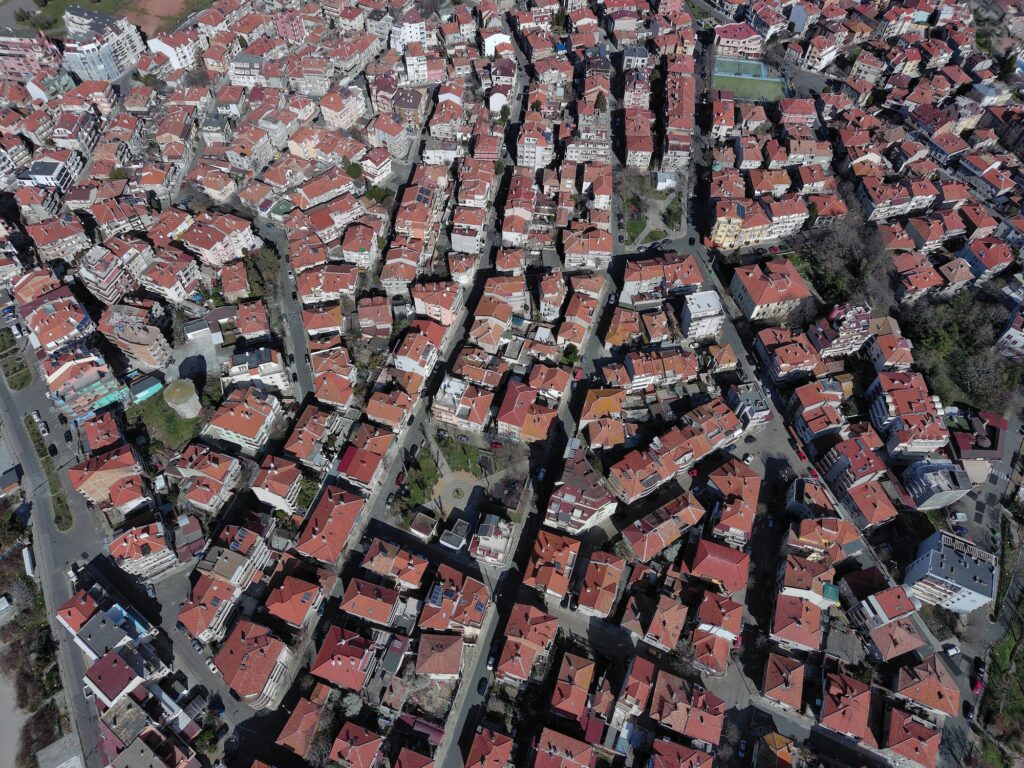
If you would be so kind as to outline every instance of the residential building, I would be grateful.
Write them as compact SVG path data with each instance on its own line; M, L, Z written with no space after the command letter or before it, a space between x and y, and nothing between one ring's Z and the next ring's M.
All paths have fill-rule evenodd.
M64 48L64 66L81 81L97 80L114 81L131 72L146 48L138 28L122 17L111 16L77 6L71 6L64 13L64 26L67 31Z
M974 543L944 531L938 531L919 544L916 559L907 566L903 583L910 587L910 593L924 602L942 607L955 613L966 614L986 605L994 599L998 565L996 556L984 551Z

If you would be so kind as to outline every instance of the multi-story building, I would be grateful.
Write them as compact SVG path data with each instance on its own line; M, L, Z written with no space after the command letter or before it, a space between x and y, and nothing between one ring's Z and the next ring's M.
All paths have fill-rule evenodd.
M544 521L546 525L576 535L610 518L616 511L618 503L608 490L603 476L598 473L586 458L586 449L577 438L569 441L564 457L565 463L546 508Z
M115 563L124 571L143 580L148 580L174 567L178 562L177 555L165 536L163 526L159 521L129 529L115 538L108 546L108 550Z
M253 385L285 395L290 395L292 391L289 375L280 351L264 347L232 355L222 368L221 382L224 392L236 385Z
M64 23L67 33L64 50L64 63L67 69L81 80L99 80L112 81L132 72L145 48L139 29L122 17L113 17L77 6L70 6L64 14Z
M57 46L40 31L33 32L10 29L2 29L0 33L0 79L18 82L27 83L43 70L58 70L61 63L61 55Z
M262 450L268 441L274 426L284 414L279 401L276 397L253 386L234 388L224 399L211 419L203 428L202 434L213 439L221 440L237 445L245 455L254 456Z
M911 595L925 602L961 614L969 613L990 603L994 597L997 580L997 558L971 542L944 531L938 531L919 545L916 559L907 566L903 583L910 587Z
M885 437L890 457L906 460L924 457L944 447L950 441L943 416L943 407L938 397L929 392L923 376L918 372L904 371L900 372L881 372L864 394L870 400L869 415L872 423L881 435Z
M229 688L253 709L269 709L277 706L287 689L292 677L290 673L294 657L292 652L284 642L272 634L269 629L246 620L240 620L234 627L217 654L215 663Z
M813 294L795 267L788 260L776 260L759 264L737 267L730 285L730 289L738 305L749 320L766 322L784 322L795 319L805 312L813 309L815 302Z
M133 367L146 371L162 369L170 363L173 358L173 349L159 328L154 324L153 311L160 306L151 301L141 300L135 303L115 305L107 308L101 316L98 326L99 332L125 355Z
M913 463L905 470L901 478L904 486L919 510L940 509L951 505L971 491L973 486L965 470L957 464L947 460L926 460Z
M724 324L724 314L720 298L716 291L701 291L687 295L682 313L683 331L687 338L695 340L717 339Z
M252 485L253 492L260 501L274 509L280 509L292 515L297 515L305 512L299 508L298 498L301 487L302 474L298 464L287 459L275 456L266 456Z
M153 256L153 250L149 245L141 241L118 236L109 239L105 246L93 246L82 257L79 267L79 277L94 296L108 306L118 303L125 295L138 287L141 274L146 270Z
M1024 304L1017 307L997 341L996 348L1003 354L1016 360L1024 360Z

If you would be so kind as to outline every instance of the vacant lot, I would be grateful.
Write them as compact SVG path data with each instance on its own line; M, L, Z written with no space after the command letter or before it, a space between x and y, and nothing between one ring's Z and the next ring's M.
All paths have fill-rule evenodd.
M113 15L122 15L135 24L148 36L161 32L173 30L193 12L208 4L207 0L92 0L84 4L79 0L50 0L41 10L40 15L46 22L34 22L26 25L43 27L50 33L59 29L62 25L63 14L69 6L80 4L88 9Z
M164 450L173 454L198 433L200 419L184 419L178 416L166 403L161 395L157 395L137 405L131 407L126 413L128 423L141 422L148 431L153 450Z

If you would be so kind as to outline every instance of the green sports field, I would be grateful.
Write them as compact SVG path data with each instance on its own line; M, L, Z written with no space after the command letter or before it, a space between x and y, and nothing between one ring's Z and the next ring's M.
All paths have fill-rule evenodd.
M778 101L784 94L784 82L777 80L766 80L748 77L739 77L716 74L713 77L713 85L715 89L731 91L737 100L754 101Z

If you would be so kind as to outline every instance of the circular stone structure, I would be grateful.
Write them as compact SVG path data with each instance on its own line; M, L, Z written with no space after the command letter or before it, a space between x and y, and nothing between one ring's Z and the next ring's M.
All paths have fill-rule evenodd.
M165 387L163 394L164 401L179 416L186 419L194 419L198 417L201 411L201 402L197 394L195 386L190 379L179 379L171 382Z
M473 488L480 484L479 480L469 472L459 471L440 479L434 488L433 497L439 501L446 516L456 509L464 509L472 494Z

